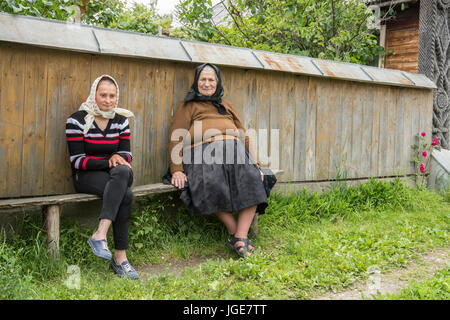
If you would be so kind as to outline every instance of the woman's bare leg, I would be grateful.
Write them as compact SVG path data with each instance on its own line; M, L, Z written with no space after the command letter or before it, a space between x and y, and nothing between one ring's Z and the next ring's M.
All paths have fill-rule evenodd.
M236 233L237 225L237 223L234 217L231 213L227 212L218 212L220 213L216 213L216 215L225 225L229 234L232 235Z
M238 213L238 217L237 228L235 236L241 238L247 238L248 232L256 212L256 206L254 206L242 210Z
M253 206L242 210L238 213L238 218L237 229L235 235L236 238L248 238L248 233L252 222L255 215L257 206ZM244 243L242 242L238 242L237 241L236 246L244 245ZM250 245L248 250L253 251L254 248Z
M97 230L92 237L93 240L105 240L107 237L107 233L112 222L111 220L107 219L102 219L99 221L99 225Z
M127 260L126 251L127 250L117 250L117 248L114 252L114 260L117 265L119 265L123 262Z
M238 214L238 218L237 222L233 215L227 212L222 212L216 213L217 217L224 223L230 235L234 235L237 238L244 238L244 239L248 238L248 232L250 228L254 216L256 212L256 205L242 210ZM235 243L235 247L244 246L244 242L240 241ZM254 249L251 245L248 250L253 251ZM250 253L247 254L250 255Z

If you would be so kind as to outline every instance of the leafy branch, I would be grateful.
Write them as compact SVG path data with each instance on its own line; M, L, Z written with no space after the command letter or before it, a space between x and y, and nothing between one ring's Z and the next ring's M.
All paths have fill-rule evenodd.
M331 0L314 1L310 0L223 0L219 3L223 5L227 14L227 22L223 23L215 22L214 18L215 12L211 1L197 0L182 0L179 5L177 16L184 29L193 39L215 43L224 43L236 46L286 53L308 55L314 57L366 64L385 52L377 44L376 31L369 28L369 18L373 16L365 4L364 0L341 1Z

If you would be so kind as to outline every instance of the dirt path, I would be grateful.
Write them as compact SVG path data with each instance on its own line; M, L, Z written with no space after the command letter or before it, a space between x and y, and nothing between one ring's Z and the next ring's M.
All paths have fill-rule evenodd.
M398 293L404 287L408 285L408 280L420 280L433 275L437 271L445 268L446 264L450 262L450 248L437 248L432 251L424 255L419 259L411 263L405 268L400 268L392 270L385 274L381 274L376 268L372 269L370 274L367 280L363 282L357 282L351 285L347 290L335 293L331 292L325 295L313 297L312 300L360 300L364 297L367 298L378 293L382 294L391 293Z
M376 268L369 270L371 273L366 281L356 282L344 291L334 293L332 292L319 296L312 297L313 300L360 300L364 297L368 298L372 295L376 294L397 293L404 287L408 285L408 280L419 280L432 275L437 271L445 268L446 264L450 262L450 248L436 248L418 259L412 262L405 268L397 268L385 274L381 274ZM160 275L168 272L177 276L181 276L184 269L188 267L195 267L203 263L209 259L220 259L223 257L217 256L211 256L202 258L196 257L189 260L181 260L169 261L163 264L147 265L136 268L144 280L151 275Z
M205 262L210 259L223 259L219 256L210 256L208 257L194 257L188 260L176 260L168 261L162 264L152 264L141 266L136 267L136 271L139 273L141 278L145 280L147 278L151 275L156 276L164 274L168 272L177 276L181 276L184 269L188 267L195 267Z

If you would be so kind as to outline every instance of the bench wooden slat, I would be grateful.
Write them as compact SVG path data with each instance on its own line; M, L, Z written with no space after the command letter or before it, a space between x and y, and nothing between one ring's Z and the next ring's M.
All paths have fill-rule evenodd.
M11 209L25 207L42 206L57 205L68 203L84 202L99 199L101 198L93 194L76 193L74 194L70 194L46 196L25 198L7 199L0 200L0 209ZM143 196L153 194L157 194L176 191L178 189L172 185L168 185L161 183L157 183L155 184L150 184L133 187L132 190L135 197ZM277 175L281 174L283 170L273 170L274 174Z
M148 195L152 194L156 194L170 192L178 190L177 188L171 185L167 185L162 183L158 183L156 184L152 184L137 186L133 188L132 187L133 195L136 197Z
M56 261L59 257L59 249L60 217L61 205L65 203L71 203L82 202L99 199L101 198L99 196L89 194L78 193L74 194L70 194L46 196L25 198L9 199L0 200L0 209L11 209L25 207L42 206L46 223L48 252ZM162 183L155 183L157 184L152 184L137 186L132 188L134 197L143 196L153 194L159 194L178 190L177 188L171 185L166 185ZM258 214L256 214L252 223L250 232L256 237L258 230ZM281 170L272 170L276 176L284 172Z
M41 206L45 206L58 204L82 202L100 199L100 197L90 194L77 193L73 194L69 194L48 196L25 198L9 199L0 200L0 209L11 209L23 207ZM138 186L132 188L134 197L143 196L153 194L176 191L177 189L171 185L166 185L162 183L153 184Z
M35 197L31 198L8 199L4 200L0 200L0 209L10 209L23 207L42 206L53 205L65 203L81 202L86 201L98 199L99 197L94 195L78 193L76 194L70 194L50 196Z

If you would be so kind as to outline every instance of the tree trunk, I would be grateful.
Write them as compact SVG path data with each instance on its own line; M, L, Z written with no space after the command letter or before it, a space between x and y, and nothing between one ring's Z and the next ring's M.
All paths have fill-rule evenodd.
M80 7L81 14L85 14L86 10L86 7L87 5L90 0L81 0L82 4Z

